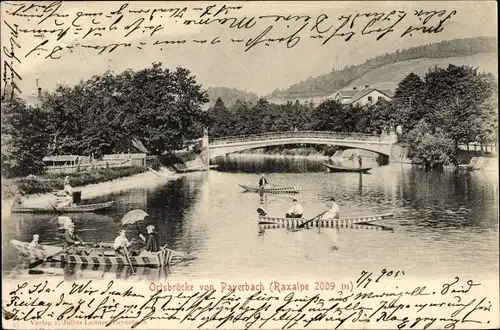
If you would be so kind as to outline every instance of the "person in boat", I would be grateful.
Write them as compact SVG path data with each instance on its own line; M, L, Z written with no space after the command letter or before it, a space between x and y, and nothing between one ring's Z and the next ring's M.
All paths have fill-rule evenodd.
M14 197L13 203L14 201L14 205L20 206L23 205L24 201L24 199L22 195L18 193L18 195L17 193Z
M322 215L320 219L322 220L326 220L339 219L339 207L335 200L335 198L332 198L329 202L329 209ZM330 237L332 241L332 249L334 250L338 250L338 229L335 229L327 231L327 233Z
M361 155L358 155L358 161L359 167L361 170L362 166L362 159Z
M146 241L145 250L149 252L156 252L160 251L160 245L158 235L153 225L149 225L146 229L148 234Z
M73 191L69 181L69 176L66 176L64 180L64 189L63 187L64 192L70 196L72 196Z
M75 227L74 223L70 220L71 222L66 223L66 228L65 232L63 236L64 245L63 248L66 249L75 250L73 249L77 246L81 246L85 245L85 243L74 231Z
M125 229L121 229L119 233L119 234L114 241L113 245L113 249L114 249L117 255L126 255L129 247L131 246L131 242L127 239L126 235L126 231Z
M30 244L30 247L43 250L45 249L39 243L39 236L38 234L34 234L33 237L33 239Z
M339 219L339 207L337 203L336 202L335 198L332 198L329 202L329 208L321 217L322 220L328 220L335 219Z
M286 214L286 218L302 218L303 212L303 207L298 203L297 199L293 199L293 204L292 206Z
M260 204L259 209L258 207L257 211L259 214L259 216L266 216L267 214L267 213L264 208L264 205L262 204Z
M268 183L266 178L265 175L262 175L259 181L259 188L263 188L267 187Z

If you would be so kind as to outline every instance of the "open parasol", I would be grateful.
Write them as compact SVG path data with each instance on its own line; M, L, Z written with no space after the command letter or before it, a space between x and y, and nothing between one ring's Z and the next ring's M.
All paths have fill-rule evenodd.
M144 220L144 218L149 215L144 211L139 209L138 209L136 209L131 211L124 215L121 221L122 225L131 224L133 224L138 221Z

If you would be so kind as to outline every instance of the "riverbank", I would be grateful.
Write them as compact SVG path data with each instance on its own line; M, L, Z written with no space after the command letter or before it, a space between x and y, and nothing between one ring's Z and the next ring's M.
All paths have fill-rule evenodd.
M90 199L112 193L115 193L137 187L152 187L163 184L171 180L178 179L184 175L178 174L168 168L162 167L159 171L155 171L146 169L140 173L107 181L79 186L74 186L73 189L81 191L83 200ZM51 203L55 203L56 197L52 192L44 192L44 193L25 194L23 204L27 207L46 207ZM12 203L12 198L2 199L2 216L10 214L10 210Z
M295 148L291 149L286 149L280 150L276 149L272 150L258 149L247 150L240 153L238 155L247 156L262 156L274 158L300 158L326 160L332 159L333 160L346 160L353 156L361 155L365 159L377 159L378 155L376 153L365 150L357 149L336 150L335 152L330 152L326 153L323 151L318 151L312 148Z

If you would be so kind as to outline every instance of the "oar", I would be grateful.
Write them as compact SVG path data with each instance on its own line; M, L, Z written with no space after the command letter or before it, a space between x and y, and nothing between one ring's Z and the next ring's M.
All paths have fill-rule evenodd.
M325 211L319 214L313 218L297 226L297 228L302 228L304 227L309 223L315 220L320 217L324 214L328 212L328 211L329 210Z
M133 274L134 276L135 274L135 270L134 272L133 266L130 259L129 260L128 252L128 248L127 250L126 246L124 246L125 255L128 262L132 270Z
M48 202L54 209L55 210L58 212L59 212L63 214L65 213L64 211L56 207L55 205L50 202Z
M32 268L36 267L41 264L46 262L46 261L50 259L67 251L69 247L67 248L62 250L58 252L43 259L44 258L34 261L34 262L29 264L28 267L28 268Z

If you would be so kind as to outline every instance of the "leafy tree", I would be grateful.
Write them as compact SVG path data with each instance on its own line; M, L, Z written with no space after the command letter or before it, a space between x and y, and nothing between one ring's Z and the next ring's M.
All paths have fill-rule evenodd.
M406 127L413 128L423 117L422 109L421 105L422 95L424 91L425 83L419 76L413 73L411 73L403 79L398 85L391 105L391 113L395 113L394 120L398 123L405 123Z
M338 132L343 131L344 127L344 118L345 112L341 103L337 101L331 100L326 100L313 110L311 121L312 123L312 129L320 131L334 131Z
M189 70L179 67L174 71L163 69L161 63L153 63L152 67L137 71L128 70L116 75L109 72L96 76L73 87L61 86L47 96L43 106L49 114L52 131L53 153L71 153L100 155L107 153L126 151L130 146L131 137L141 140L147 149L154 154L161 154L171 150L184 148L189 141L201 136L203 126L207 120L207 115L201 109L201 105L209 101L207 95L196 82L195 77L191 75Z
M221 97L218 97L213 107L208 110L210 124L209 125L209 132L210 136L216 137L225 136L229 136L233 134L232 130L234 126L234 122L232 114L226 107Z
M43 164L42 159L47 154L49 138L47 115L37 107L28 107L21 99L15 98L9 102L2 102L1 130L2 148L2 174L8 177L32 174L37 174L43 171Z
M437 168L441 168L445 165L451 164L456 162L454 141L446 136L446 134L439 128L433 129L429 124L422 120L408 135L408 156L415 164L423 164L427 170Z
M460 143L466 144L471 141L474 141L476 136L482 133L484 120L487 120L491 113L487 101L494 93L491 76L484 74L478 72L477 68L473 68L468 66L461 66L449 65L446 69L436 68L428 72L425 77L425 89L422 98L422 107L426 109L423 118L429 123L433 124L435 127L439 125L454 142L457 150Z

